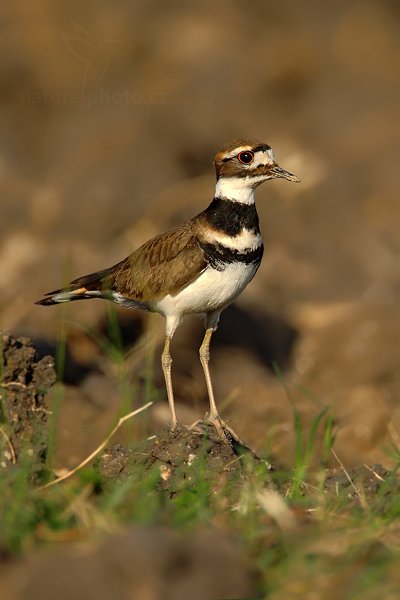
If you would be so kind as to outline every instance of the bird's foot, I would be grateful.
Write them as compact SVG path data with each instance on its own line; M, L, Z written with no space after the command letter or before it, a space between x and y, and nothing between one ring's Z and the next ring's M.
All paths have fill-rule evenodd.
M182 424L176 421L177 422L171 422L169 428L170 435L175 437L179 437L183 432L185 428Z
M215 436L215 430L217 433L219 438L227 444L231 444L229 437L229 432L228 428L224 422L220 418L216 419L211 419L207 413L204 418L195 421L189 428L189 430L194 431L202 435L209 437Z
M230 446L235 454L240 457L244 455L248 455L254 459L263 463L266 467L267 471L274 471L274 466L266 460L258 456L255 451L250 448L246 443L242 441L234 430L224 422L219 415L213 418L207 413L204 418L196 421L189 428L190 431L194 431L203 436L210 437L214 436L212 430L216 431L218 438L224 443Z
M237 435L225 422L219 415L207 415L205 420L213 425L220 439L225 443L233 447L235 442L239 440Z
M230 445L236 455L240 456L245 455L250 455L255 459L264 463L269 471L274 470L274 467L267 461L259 457L256 452L249 447L245 442L241 440L237 433L218 415L216 417L206 416L207 422L213 425L222 441Z
M218 436L223 442L232 446L233 447L236 442L240 442L239 438L235 432L231 429L219 415L211 415L207 412L204 419L196 420L188 429L196 431L200 433L210 435L210 426L216 431Z

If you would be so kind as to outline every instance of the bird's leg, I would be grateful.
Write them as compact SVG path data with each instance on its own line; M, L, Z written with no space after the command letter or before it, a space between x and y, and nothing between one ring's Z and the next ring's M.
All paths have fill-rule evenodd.
M207 420L212 423L221 439L230 445L239 439L237 435L223 420L220 416L216 405L211 378L209 370L210 350L210 344L213 332L216 331L220 315L220 311L207 315L206 320L206 330L203 341L199 349L200 361L202 365L205 377L209 399L210 407L210 412Z
M212 422L219 420L219 414L216 406L212 383L210 374L209 370L210 350L209 352L210 342L215 328L207 328L205 333L204 338L199 350L200 361L204 372L209 399L210 407L210 413L209 417Z
M217 327L207 327L204 338L199 350L200 360L204 371L210 406L210 411L208 419L215 427L219 435L224 441L229 442L229 437L226 432L224 425L225 425L221 418L217 409L213 389L209 368L210 353L209 348L212 335L216 328Z
M176 429L178 423L175 410L174 399L171 374L172 358L170 352L170 347L172 336L166 335L165 342L161 360L162 367L164 375L167 392L168 401L171 412L171 429L174 430Z

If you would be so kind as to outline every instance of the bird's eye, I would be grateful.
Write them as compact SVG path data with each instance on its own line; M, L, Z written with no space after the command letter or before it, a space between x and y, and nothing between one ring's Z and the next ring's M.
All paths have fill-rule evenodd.
M254 153L249 151L242 151L244 152L240 152L237 157L240 162L246 164L250 164L254 159Z

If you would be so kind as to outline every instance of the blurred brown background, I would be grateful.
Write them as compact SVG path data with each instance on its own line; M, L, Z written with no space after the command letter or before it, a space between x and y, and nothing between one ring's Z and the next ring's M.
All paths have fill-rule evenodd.
M258 138L273 146L279 163L302 178L301 185L270 181L258 191L258 208L266 246L265 258L257 276L235 306L224 312L211 359L220 407L238 434L262 450L268 441L278 458L291 464L293 448L292 402L308 424L325 405L335 417L336 451L345 463L392 462L385 449L400 440L399 201L400 5L394 0L323 3L319 2L206 0L200 3L168 2L95 2L16 0L0 7L0 172L2 218L0 222L0 326L3 331L31 336L43 351L54 351L63 311L59 308L43 309L32 304L44 292L60 286L68 279L115 263L150 236L179 222L205 207L212 198L214 183L212 156L228 140L241 136ZM107 304L95 301L68 306L69 351L59 439L61 463L73 463L101 440L121 408L122 396L116 370L86 330L106 331ZM161 317L119 311L126 349L138 344L127 365L134 407L151 396L158 400L152 411L151 431L169 419L158 357L163 328ZM188 424L203 414L206 407L205 388L197 357L202 325L189 321L174 339L174 375L182 420ZM154 357L155 386L151 384L153 353L141 336L149 327L156 342ZM274 360L282 368L291 399L270 368Z

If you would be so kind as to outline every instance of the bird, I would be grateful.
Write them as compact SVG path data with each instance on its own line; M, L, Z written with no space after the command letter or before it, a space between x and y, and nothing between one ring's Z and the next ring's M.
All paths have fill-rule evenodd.
M207 422L213 425L222 438L227 438L227 428L217 408L209 367L211 337L217 329L221 312L240 295L256 274L262 260L264 248L255 201L255 189L267 180L284 179L293 182L301 182L296 176L278 165L272 149L268 144L253 140L238 139L224 146L215 156L216 187L213 199L206 209L177 227L150 239L126 258L111 267L74 279L67 287L47 293L36 304L47 306L70 301L98 298L109 300L121 306L159 313L165 317L165 341L161 359L171 417L171 431L180 427L176 414L172 381L171 341L176 330L186 315L196 315L204 318L205 334L198 353L204 373L209 402Z

